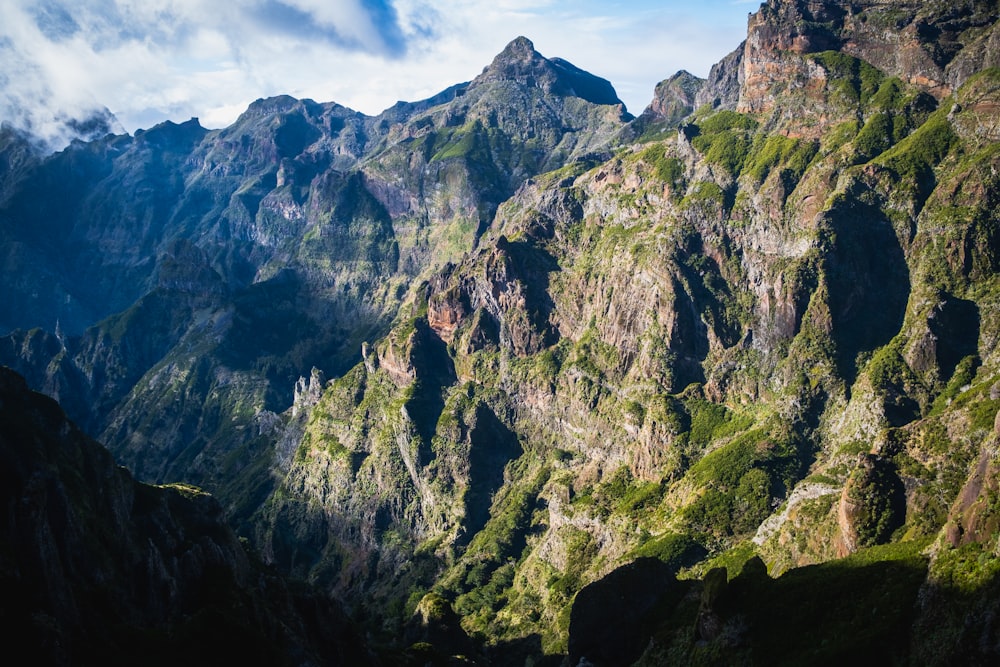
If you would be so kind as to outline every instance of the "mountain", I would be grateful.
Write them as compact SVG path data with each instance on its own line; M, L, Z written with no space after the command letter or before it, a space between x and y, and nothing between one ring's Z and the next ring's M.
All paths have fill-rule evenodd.
M63 399L62 387L73 388L65 406L75 420L97 435L141 478L158 482L182 478L217 489L238 485L254 504L270 477L256 474L269 466L271 428L292 402L295 383L314 366L333 377L357 362L363 342L383 336L416 276L472 249L497 206L534 174L599 150L629 117L608 83L562 62L546 60L523 38L514 41L479 77L421 103L399 104L374 119L337 105L283 97L256 101L230 128L210 133L193 120L72 146L32 166L0 204L6 299L0 310L0 321L8 332L4 360L53 395ZM37 344L60 360L50 364L24 355ZM256 462L247 489L239 475L245 461ZM44 344L36 326L59 334Z
M143 480L196 482L217 495L231 523L279 571L339 600L375 645L408 650L411 660L495 664L834 663L850 658L918 664L990 664L998 659L996 453L1000 402L998 109L999 81L996 3L769 1L749 18L747 40L701 80L683 71L663 81L639 118L629 117L609 84L516 39L474 80L370 118L333 104L281 98L257 101L231 128L209 133L194 121L84 144L19 169L0 206L8 294L0 359L55 397Z
M170 664L179 661L207 665L234 659L251 664L374 664L343 612L326 599L294 589L256 560L224 522L221 506L208 494L186 485L152 486L136 482L101 446L84 435L49 398L29 391L22 377L0 367L0 455L3 459L2 521L0 525L3 636L8 650L44 665L117 664Z

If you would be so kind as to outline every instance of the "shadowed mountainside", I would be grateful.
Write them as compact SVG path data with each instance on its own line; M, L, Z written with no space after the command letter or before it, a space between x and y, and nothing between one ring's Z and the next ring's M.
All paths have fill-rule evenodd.
M126 470L115 465L108 451L78 430L51 399L29 391L23 379L8 369L0 367L0 456L2 463L0 542L0 616L7 648L42 665L119 664L214 664L231 660L258 665L297 665L318 661L324 664L375 664L340 608L311 592L294 589L262 565L224 522L221 506L206 493L186 485L150 486L136 482Z

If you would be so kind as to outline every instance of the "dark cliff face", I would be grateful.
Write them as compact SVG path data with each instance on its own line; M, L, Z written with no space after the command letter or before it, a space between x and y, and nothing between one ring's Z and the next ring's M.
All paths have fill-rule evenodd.
M176 660L206 665L234 659L254 664L297 664L314 659L329 664L360 664L369 659L343 616L330 603L294 593L280 579L264 571L224 522L220 505L206 493L185 485L155 487L137 483L102 447L79 431L51 399L30 391L21 376L0 367L0 458L2 462L0 541L3 634L8 649L41 665L150 662L163 665Z

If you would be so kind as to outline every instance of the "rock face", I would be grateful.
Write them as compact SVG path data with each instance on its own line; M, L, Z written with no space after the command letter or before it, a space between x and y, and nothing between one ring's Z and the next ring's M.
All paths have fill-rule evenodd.
M1000 160L996 148L1000 115L994 4L774 2L750 17L747 40L700 82L682 74L663 83L645 115L631 122L607 82L537 53L527 39L516 39L476 79L371 118L333 105L283 97L255 102L232 128L209 133L193 122L80 145L48 159L21 157L13 137L1 209L10 323L48 327L13 331L0 340L0 356L59 399L145 479L197 481L210 489L271 565L344 601L377 641L413 644L414 659L434 659L466 650L521 663L546 656L596 657L587 620L623 579L601 579L644 556L711 574L670 611L635 593L650 614L625 651L647 664L768 661L834 662L863 649L888 660L945 654L973 630L986 638L967 654L986 663L992 655L989 593L995 590L994 432L999 392ZM775 615L830 629L824 643L800 627L793 643L751 614L755 595ZM821 603L790 613L815 588L858 591L830 616ZM947 619L915 604L944 598ZM863 629L855 604L880 610ZM984 615L965 617L963 595ZM925 644L914 628L940 628Z
M712 66L707 80L696 95L695 102L695 108L708 105L713 108L728 109L733 109L737 104L741 90L741 85L744 78L743 60L746 47L746 41L719 62Z
M680 71L672 77L657 84L654 90L654 98L643 114L668 123L677 123L694 111L696 97L704 85L704 81L685 71Z
M839 504L838 517L845 556L863 547L887 542L893 531L904 523L905 493L903 486L890 462L871 455L859 457L858 466L852 473L844 487Z
M957 90L972 72L996 65L995 8L991 3L970 1L954 8L915 2L876 2L844 3L776 0L765 3L751 19L744 54L744 74L739 109L757 111L767 108L775 87L780 81L793 81L807 74L796 66L796 59L782 54L804 54L835 50L859 58L881 70L923 88L940 100Z
M256 564L224 521L221 507L210 495L187 485L155 487L137 483L127 471L115 465L109 453L70 422L52 400L30 391L21 376L0 367L0 456L3 460L2 523L2 613L9 647L43 664L66 665L138 659L151 654L203 664L236 658L254 664L298 664L317 660L327 664L364 664L371 659L339 610L325 600L293 593L282 581Z

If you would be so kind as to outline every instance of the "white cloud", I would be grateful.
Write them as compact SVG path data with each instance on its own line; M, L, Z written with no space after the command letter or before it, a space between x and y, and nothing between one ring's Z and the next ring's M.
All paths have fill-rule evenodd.
M745 29L745 4L724 0L704 0L697 11L688 3L642 0L624 5L613 2L545 0L339 0L235 0L210 4L195 0L2 0L0 7L0 119L55 133L60 115L85 113L102 105L111 109L129 131L167 119L182 121L197 115L208 128L229 124L253 99L282 93L324 101L335 101L372 115L400 100L418 100L478 74L511 38L524 34L548 57L561 57L612 82L633 113L642 112L656 82L684 68L704 77L710 66L738 44Z
M354 41L361 44L377 44L381 42L382 38L370 13L356 0L342 0L338 2L329 2L329 0L285 0L286 3L314 17L318 23L337 30Z

